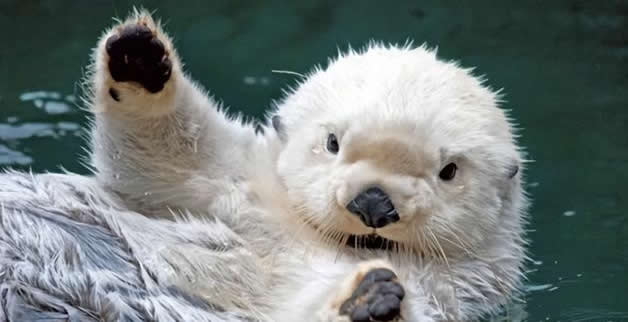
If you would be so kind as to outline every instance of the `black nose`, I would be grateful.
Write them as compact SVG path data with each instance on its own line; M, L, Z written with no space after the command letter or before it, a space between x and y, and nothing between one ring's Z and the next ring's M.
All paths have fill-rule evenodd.
M367 227L380 228L397 221L400 219L398 214L389 196L381 189L377 187L371 187L361 193L346 206L347 210L359 216L361 220Z

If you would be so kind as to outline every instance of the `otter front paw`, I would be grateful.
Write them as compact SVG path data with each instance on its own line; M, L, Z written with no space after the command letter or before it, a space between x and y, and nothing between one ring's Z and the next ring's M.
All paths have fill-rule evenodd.
M156 93L162 90L165 84L170 78L172 70L172 63L163 42L157 36L157 32L146 23L141 21L120 26L116 33L110 36L106 42L106 51L109 57L108 68L112 78L117 82L134 82L138 83L150 93ZM110 93L115 100L117 93Z
M388 268L376 268L367 272L359 283L357 287L353 292L350 298L343 302L339 310L340 315L348 315L353 322L372 321L394 321L400 317L401 303L405 295L403 287L398 283L396 274Z

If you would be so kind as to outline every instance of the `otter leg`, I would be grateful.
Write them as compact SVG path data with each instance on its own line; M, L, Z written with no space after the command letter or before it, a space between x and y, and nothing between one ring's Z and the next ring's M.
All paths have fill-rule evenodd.
M112 27L102 36L94 53L88 83L91 87L89 101L94 118L91 139L91 165L99 181L125 198L130 204L144 210L149 209L186 208L194 212L207 212L207 205L225 189L224 179L247 176L247 168L256 163L249 158L258 154L255 149L257 142L253 126L241 124L231 120L218 109L218 105L197 85L183 73L180 60L168 36L146 11L137 11L124 21Z

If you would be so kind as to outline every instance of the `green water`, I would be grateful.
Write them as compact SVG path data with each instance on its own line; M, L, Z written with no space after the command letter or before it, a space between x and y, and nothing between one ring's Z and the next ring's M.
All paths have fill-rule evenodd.
M270 73L275 69L304 72L349 43L358 47L370 39L399 42L409 39L438 46L441 57L456 59L488 76L490 85L506 89L506 105L523 129L521 141L534 161L526 174L534 203L530 228L531 254L535 261L530 267L526 310L530 321L611 321L628 320L628 198L624 193L628 191L628 1L420 1L386 4L382 1L305 1L299 2L225 1L208 4L204 1L173 1L141 2L0 0L0 167L56 171L61 167L85 174L80 162L84 142L81 136L86 114L77 108L78 83L90 51L102 29L112 22L111 16L124 15L132 5L143 3L163 17L189 70L195 78L235 110L259 117L272 100L280 97L282 87L295 81L291 75Z

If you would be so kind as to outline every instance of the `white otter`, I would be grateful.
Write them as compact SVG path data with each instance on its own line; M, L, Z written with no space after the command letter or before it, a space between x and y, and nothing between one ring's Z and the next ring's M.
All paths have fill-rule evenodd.
M187 285L227 309L253 312L262 319L277 321L396 321L471 320L494 312L518 293L524 258L523 220L526 206L521 175L522 157L506 115L497 106L498 96L462 67L436 59L435 52L421 48L372 45L362 52L349 51L308 76L278 104L260 134L253 125L229 119L207 95L185 74L169 39L146 13L137 13L104 34L94 55L90 102L95 115L92 137L92 162L99 181L122 196L130 207L148 215L169 216L172 209L185 209L202 216L217 217L243 239L259 266L259 280L243 280L232 289ZM239 280L229 275L235 270L223 269L208 273L208 284ZM201 264L211 266L209 259Z

